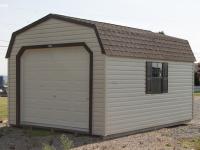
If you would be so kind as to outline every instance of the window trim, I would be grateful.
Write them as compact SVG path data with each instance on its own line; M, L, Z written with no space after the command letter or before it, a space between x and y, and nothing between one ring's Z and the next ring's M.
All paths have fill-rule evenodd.
M168 66L168 62L164 62L152 61L146 61L146 63L145 70L146 68L145 73L146 73L145 78L146 76L145 81L145 94L163 94L168 93L168 82L169 84L168 79L168 70L169 72ZM156 92L148 91L147 82L148 79L146 79L150 77L147 76L147 69L148 65L146 64L151 63L151 67L152 67L152 63L161 63L162 65L162 70L161 85L161 92ZM167 91L164 91L163 88L164 90L163 85L163 78L167 78ZM167 77L164 77L163 75L164 67L163 69L163 64L167 64ZM152 76L152 71L151 74L151 81L153 77Z

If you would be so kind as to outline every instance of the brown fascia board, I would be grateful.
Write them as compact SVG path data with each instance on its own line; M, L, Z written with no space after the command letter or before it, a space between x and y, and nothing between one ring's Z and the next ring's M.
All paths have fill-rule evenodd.
M48 19L52 18L68 22L81 25L89 27L94 29L96 35L98 40L99 44L100 45L102 54L105 54L105 51L99 35L97 28L95 24L85 22L74 19L69 17L65 17L60 15L54 14L48 14L48 15L28 25L12 33L11 40L10 40L6 55L6 56L4 57L9 58L11 53L12 49L15 39L15 38L18 34L22 33L27 30L43 22L48 20Z

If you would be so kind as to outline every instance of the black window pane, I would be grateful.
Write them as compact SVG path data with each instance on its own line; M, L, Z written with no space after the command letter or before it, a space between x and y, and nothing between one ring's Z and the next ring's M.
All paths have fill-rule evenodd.
M162 89L163 87L163 93L167 93L168 91L168 78L166 77L167 78L163 78L163 82L162 87L163 85Z
M152 77L162 77L162 63L152 63Z
M162 78L152 78L151 85L151 89L152 93L161 93L161 92Z
M168 77L168 63L163 63L162 67L163 65L163 77Z
M149 62L146 62L146 93L149 94L166 93L168 92L168 63Z
M163 93L167 93L168 91L168 63L163 63L163 76L162 87L162 91Z
M146 81L146 92L147 94L151 93L151 78L147 78Z
M151 93L151 83L152 69L152 63L150 62L146 62L146 93Z
M151 62L147 62L146 65L146 75L147 77L151 77L152 75L152 63Z

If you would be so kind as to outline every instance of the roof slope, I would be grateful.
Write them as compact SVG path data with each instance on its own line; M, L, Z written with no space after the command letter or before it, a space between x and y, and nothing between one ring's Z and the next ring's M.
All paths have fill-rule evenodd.
M100 22L65 16L54 14L49 14L43 18L13 33L9 47L6 56L8 58L13 45L15 36L19 33L23 32L28 29L50 18L60 19L62 20L80 24L86 26L94 28L101 47L103 53L110 56L121 56L137 58L153 59L168 60L175 61L190 62L194 62L195 58L192 51L190 46L187 40L185 40L156 33L149 31L128 27Z

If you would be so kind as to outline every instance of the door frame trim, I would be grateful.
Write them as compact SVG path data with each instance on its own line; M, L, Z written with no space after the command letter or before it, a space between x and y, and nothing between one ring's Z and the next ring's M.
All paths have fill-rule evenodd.
M89 70L89 135L92 135L92 127L93 109L93 53L90 48L89 48L85 42L78 42L76 43L67 43L51 44L39 45L23 46L19 51L16 56L16 126L19 127L21 126L20 119L20 112L21 114L20 105L20 87L21 89L20 80L21 77L20 72L20 63L21 57L26 50L33 49L53 48L66 47L72 47L83 46L87 52L88 52L90 57Z

